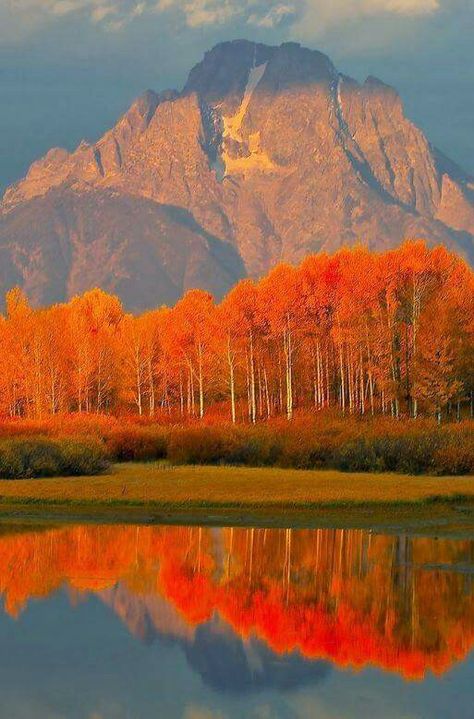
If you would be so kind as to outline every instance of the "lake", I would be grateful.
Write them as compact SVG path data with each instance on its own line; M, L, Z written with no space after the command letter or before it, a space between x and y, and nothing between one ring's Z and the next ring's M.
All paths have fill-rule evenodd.
M291 719L470 719L474 718L474 541L470 538L421 536L342 529L262 529L116 525L20 526L0 525L0 592L3 604L0 619L0 717L7 719Z

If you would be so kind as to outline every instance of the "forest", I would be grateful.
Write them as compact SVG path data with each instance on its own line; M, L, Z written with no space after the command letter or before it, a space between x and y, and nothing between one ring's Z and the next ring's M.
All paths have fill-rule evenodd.
M261 280L241 280L219 304L206 292L192 289L173 307L162 307L137 315L125 312L118 298L95 289L62 304L34 310L21 290L13 289L7 294L5 315L0 318L0 414L6 418L42 418L63 413L131 414L184 421L213 415L232 422L254 422L280 416L292 419L295 411L339 410L344 415L384 415L392 417L472 417L474 388L474 273L465 261L442 247L429 248L422 242L409 242L394 250L378 254L361 247L307 257L298 267L281 264Z

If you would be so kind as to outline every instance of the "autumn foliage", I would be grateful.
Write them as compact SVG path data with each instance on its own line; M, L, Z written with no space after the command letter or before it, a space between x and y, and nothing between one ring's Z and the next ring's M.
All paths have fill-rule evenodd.
M440 247L429 249L422 243L411 243L380 255L361 248L308 257L299 267L280 265L261 281L243 280L217 305L206 291L191 290L172 308L163 307L138 316L125 313L117 298L95 289L64 304L33 310L19 289L8 293L6 315L0 319L0 412L4 417L42 418L63 413L134 413L142 417L168 417L181 421L217 415L232 422L255 421L281 416L291 419L296 411L337 410L346 415L387 415L392 417L449 414L453 417L471 413L474 384L474 274L464 261Z

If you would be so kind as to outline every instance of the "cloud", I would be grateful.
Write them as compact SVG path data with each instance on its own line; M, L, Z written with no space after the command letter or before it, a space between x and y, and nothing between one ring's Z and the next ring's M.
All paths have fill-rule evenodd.
M253 25L264 28L275 28L283 22L289 20L294 17L297 13L295 5L278 4L268 10L267 14L259 14L253 13L249 16L247 21L249 25Z
M95 23L100 23L105 20L109 17L114 14L114 10L112 6L108 5L100 6L94 8L91 12L91 20Z
M440 8L440 0L365 0L361 1L362 9L369 13L372 11L393 12L402 14L417 15L434 12Z
M357 21L366 23L380 21L384 22L385 30L388 30L391 20L406 21L407 18L420 19L434 15L444 7L448 7L453 0L302 0L302 4L292 26L292 31L298 38L303 40L321 36L349 23Z
M305 5L304 19L320 17L324 21L330 23L349 18L360 18L388 14L411 16L421 16L433 13L440 9L442 0L324 0L306 0ZM448 4L450 0L444 0L444 4Z
M453 0L294 0L288 3L277 0L1 0L3 8L0 12L0 21L7 30L9 25L21 29L22 25L29 30L47 23L81 16L106 29L120 29L142 15L173 14L190 28L229 24L236 20L261 28L274 28L283 23L302 27L317 34L323 29L345 20L389 14L403 16L420 16L434 13L443 5L449 4Z
M0 40L10 31L21 37L54 22L76 19L80 17L86 17L92 23L103 27L107 29L111 29L118 24L124 25L132 20L148 8L152 7L150 0L0 0Z
M190 0L189 2L177 3L180 6L186 20L186 24L190 27L195 27L218 24L221 25L230 21L243 13L244 9L240 3L233 0Z

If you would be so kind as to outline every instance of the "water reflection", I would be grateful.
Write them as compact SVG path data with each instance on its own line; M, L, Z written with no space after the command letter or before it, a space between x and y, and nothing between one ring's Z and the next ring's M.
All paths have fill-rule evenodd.
M73 526L62 528L7 533L0 536L0 589L6 614L18 619L33 600L44 600L62 590L75 608L94 596L120 619L134 637L147 644L165 640L183 649L189 665L212 690L236 694L271 689L283 691L324 681L333 668L361 669L370 665L412 681L423 679L429 671L440 676L468 655L474 643L474 541L384 535L352 530L209 529L193 527Z

